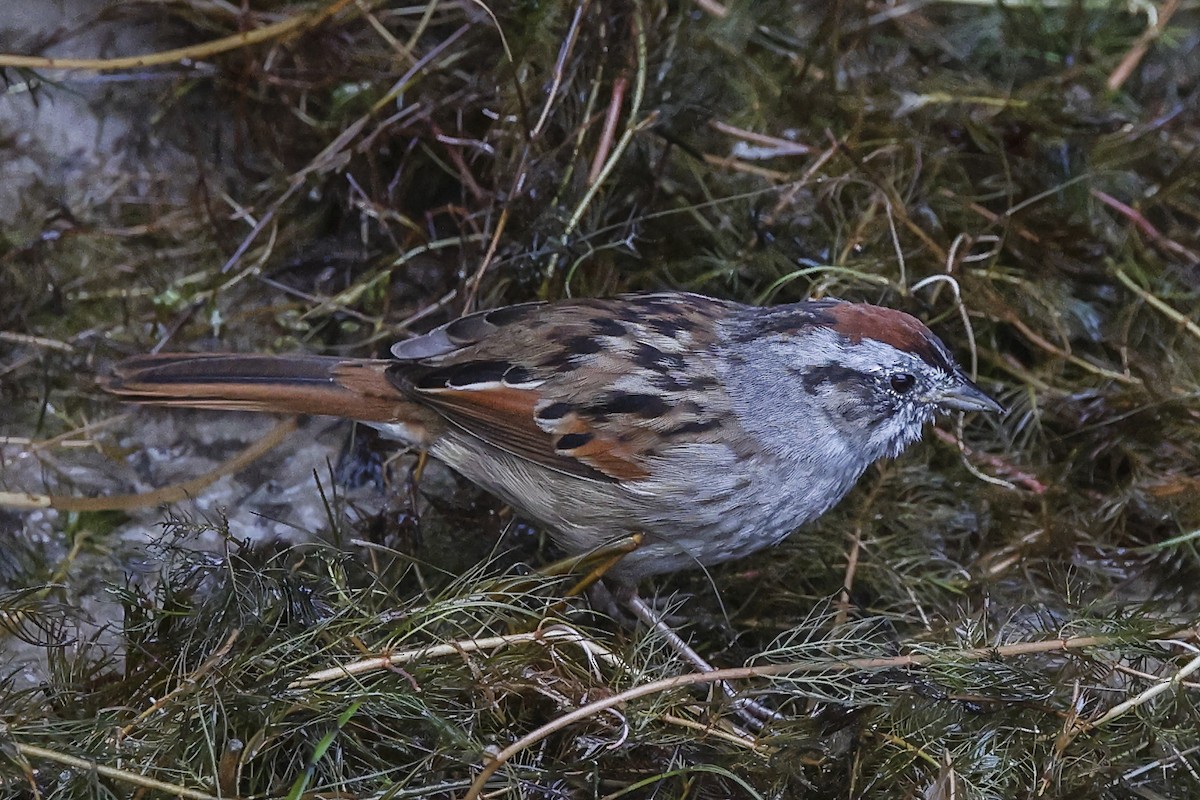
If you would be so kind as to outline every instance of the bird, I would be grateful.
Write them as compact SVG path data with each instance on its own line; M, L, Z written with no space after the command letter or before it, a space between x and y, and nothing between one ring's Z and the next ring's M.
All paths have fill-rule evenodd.
M627 587L656 575L715 565L767 549L838 504L873 462L898 456L939 413L1003 411L1002 407L971 380L942 341L920 320L894 308L825 298L764 307L677 290L511 305L469 314L393 345L387 358L348 358L307 354L167 353L134 356L119 363L100 385L123 400L171 406L333 416L360 421L403 444L430 454L545 528L567 555L586 555L635 533L642 543L614 564L606 576Z

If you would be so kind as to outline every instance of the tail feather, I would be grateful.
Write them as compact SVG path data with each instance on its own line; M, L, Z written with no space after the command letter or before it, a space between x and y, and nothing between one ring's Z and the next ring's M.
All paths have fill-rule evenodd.
M210 409L242 410L337 416L371 422L398 422L411 414L411 404L387 378L386 371L392 361L347 359L306 355L248 355L214 353L208 354L161 354L137 356L118 363L112 376L101 379L102 388L132 402Z

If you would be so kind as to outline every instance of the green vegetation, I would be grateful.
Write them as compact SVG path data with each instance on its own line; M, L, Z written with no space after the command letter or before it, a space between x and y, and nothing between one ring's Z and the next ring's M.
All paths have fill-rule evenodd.
M463 798L1190 798L1200 796L1200 15L1195 2L839 3L616 1L400 4L395 2L119 3L102 18L113 31L144 31L187 52L66 72L13 58L82 34L83 25L0 55L0 102L38 108L68 102L82 77L114 76L98 103L130 124L119 166L68 192L47 172L22 192L20 213L0 226L0 487L5 538L0 559L0 795L16 797ZM460 484L406 487L411 459L381 468L387 446L369 441L331 474L322 462L305 465L307 493L324 492L326 522L283 542L171 505L151 548L117 533L126 522L99 498L147 489L129 478L142 420L96 390L92 377L117 358L156 346L368 354L468 309L524 300L666 287L765 303L828 295L893 305L927 319L1010 410L1004 418L946 422L902 459L872 470L839 508L772 550L704 574L678 575L642 589L669 599L692 643L720 667L752 667L734 683L786 715L757 735L742 728L727 699L644 630L630 630L568 593L574 579L531 574L556 554L491 500ZM390 503L364 514L342 486L350 471L389 485ZM0 129L0 157L15 164L29 142ZM259 41L219 40L274 25Z

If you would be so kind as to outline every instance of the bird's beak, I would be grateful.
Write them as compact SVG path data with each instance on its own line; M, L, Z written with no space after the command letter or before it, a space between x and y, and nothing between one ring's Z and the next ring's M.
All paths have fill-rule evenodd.
M957 384L948 388L937 392L932 399L936 404L946 410L973 411L982 411L1003 413L1005 408L985 393L969 379L964 376L959 375Z

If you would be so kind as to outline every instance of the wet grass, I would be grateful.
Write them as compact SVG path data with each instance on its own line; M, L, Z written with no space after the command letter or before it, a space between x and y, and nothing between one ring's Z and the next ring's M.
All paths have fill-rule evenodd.
M262 5L250 14L228 4L123 4L108 24L150 25L190 52L116 87L109 103L153 109L130 131L123 168L84 197L64 199L47 173L0 233L0 316L5 492L33 491L52 509L23 509L14 494L0 517L13 532L0 557L0 617L15 664L0 679L0 784L7 796L372 797L1193 797L1200 793L1197 658L1200 497L1199 11L1193 3L924 4L636 3ZM96 390L91 378L118 357L158 346L368 354L466 310L514 301L668 287L764 303L826 294L897 306L928 320L1011 411L1001 419L975 419L870 472L841 506L773 550L703 575L674 575L643 590L685 598L684 626L698 648L786 716L757 736L741 728L728 703L647 633L630 631L565 595L572 581L530 574L555 556L541 536L468 487L405 490L406 467L383 470L379 444L350 452L332 480L314 463L329 501L328 526L292 541L249 542L249 533L174 505L149 552L131 541L125 515L71 501L125 492L118 468L138 421ZM54 103L73 88L62 72L0 59L10 102ZM394 498L377 513L355 514L342 484L388 482ZM301 23L255 44L210 42L290 20ZM16 159L27 144L8 136L0 144ZM100 596L112 618L94 623Z

